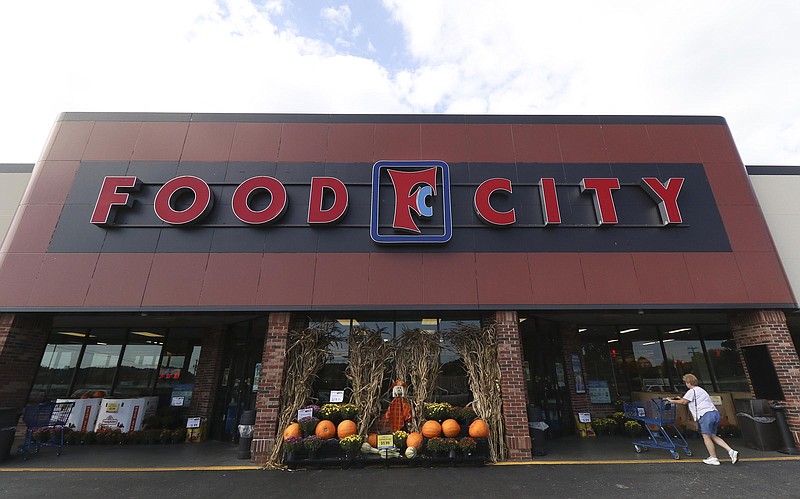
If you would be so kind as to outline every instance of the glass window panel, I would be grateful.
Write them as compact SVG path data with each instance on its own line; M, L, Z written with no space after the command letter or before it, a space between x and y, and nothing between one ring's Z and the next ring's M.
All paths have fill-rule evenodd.
M622 391L627 396L630 390L625 381L623 358L619 353L619 337L615 326L578 326L578 334L582 343L583 364L585 370L584 375L587 382L592 403L609 403L608 396L612 401L619 398ZM618 377L622 382L618 383Z
M157 370L162 348L167 332L163 330L156 331L152 330L144 331L135 330L130 332L128 343L125 347L123 352L114 392L116 396L127 397L146 396L151 394L158 374Z
M69 396L70 385L77 366L86 333L73 330L68 331L54 331L49 338L49 342L45 349L29 399L31 403L61 398Z
M156 387L154 391L155 395L159 396L159 405L163 407L170 404L173 390L179 391L179 396L189 397L184 403L189 404L201 349L203 330L196 328L172 328L167 331L166 340L163 346L163 353L160 366L157 373Z
M619 327L620 348L632 391L669 391L670 384L656 328L651 326Z
M359 326L359 322L345 316L337 319L333 322L334 326L333 333L337 339L330 344L325 362L312 386L312 396L318 404L328 403L330 399L330 391L335 390L344 390L350 385L345 373L349 357L349 337L351 329ZM309 327L327 326L332 320L325 318L313 318L309 323Z
M686 389L682 379L683 375L691 373L699 378L709 391L713 391L710 374L696 329L692 326L676 325L662 328L663 345L668 359L668 365L673 382L673 391L685 393Z
M721 392L750 392L743 366L729 325L719 324L721 325L709 325L701 326L701 331L712 370L715 377L717 389Z
M90 329L82 360L77 372L75 384L73 391L73 396L79 396L88 391L104 391L110 394L125 335L125 329Z

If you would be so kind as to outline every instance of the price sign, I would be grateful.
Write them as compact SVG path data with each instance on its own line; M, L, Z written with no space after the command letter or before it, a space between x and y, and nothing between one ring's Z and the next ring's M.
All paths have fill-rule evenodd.
M377 445L379 450L390 449L394 448L393 435L377 435Z
M344 394L344 390L332 390L330 393L330 402L333 403L338 403L343 402Z
M579 418L580 423L591 423L591 417L590 413L584 412L582 412L578 414Z
M187 421L186 428L199 428L200 426L201 420L200 416L195 418L188 418Z
M310 409L302 409L298 410L298 421L304 418L309 418L313 416L313 409L308 408Z
M181 396L173 396L171 400L171 406L174 407L182 407L184 404L185 397Z

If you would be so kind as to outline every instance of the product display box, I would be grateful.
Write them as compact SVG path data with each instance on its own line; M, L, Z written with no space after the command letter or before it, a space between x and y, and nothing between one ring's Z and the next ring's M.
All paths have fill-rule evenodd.
M67 422L67 427L75 431L85 432L94 430L99 412L100 406L103 399L99 398L88 398L86 399L57 399L55 403L69 402L73 402L74 405Z

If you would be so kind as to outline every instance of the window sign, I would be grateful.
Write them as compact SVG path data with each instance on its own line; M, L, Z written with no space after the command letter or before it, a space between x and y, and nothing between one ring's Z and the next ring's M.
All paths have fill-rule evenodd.
M332 390L330 393L330 402L333 403L338 403L343 402L344 394L344 390Z
M260 380L262 368L262 363L256 363L254 371L252 387L252 392L257 392L259 387Z
M555 367L557 382L559 388L565 388L566 384L565 375L563 366L561 362L556 362Z
M580 359L578 354L572 354L571 357L574 377L575 379L575 387L576 393L586 393L586 388L584 384Z
M587 381L590 399L592 404L611 403L611 399L608 381L604 380L589 380Z

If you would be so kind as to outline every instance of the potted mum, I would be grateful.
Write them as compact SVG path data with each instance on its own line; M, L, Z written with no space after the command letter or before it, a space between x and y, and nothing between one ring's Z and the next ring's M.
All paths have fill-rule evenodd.
M324 441L315 435L313 434L303 439L303 448L307 451L309 459L316 459L318 452L322 445L323 445Z
M303 449L303 439L297 436L293 436L288 438L284 441L284 451L287 461L295 461L297 458L301 449Z
M458 442L461 452L466 456L470 456L474 452L477 447L477 442L471 437L462 437Z
M341 448L344 450L346 458L349 461L354 459L357 455L360 449L363 442L363 436L355 434L343 438L339 441Z

